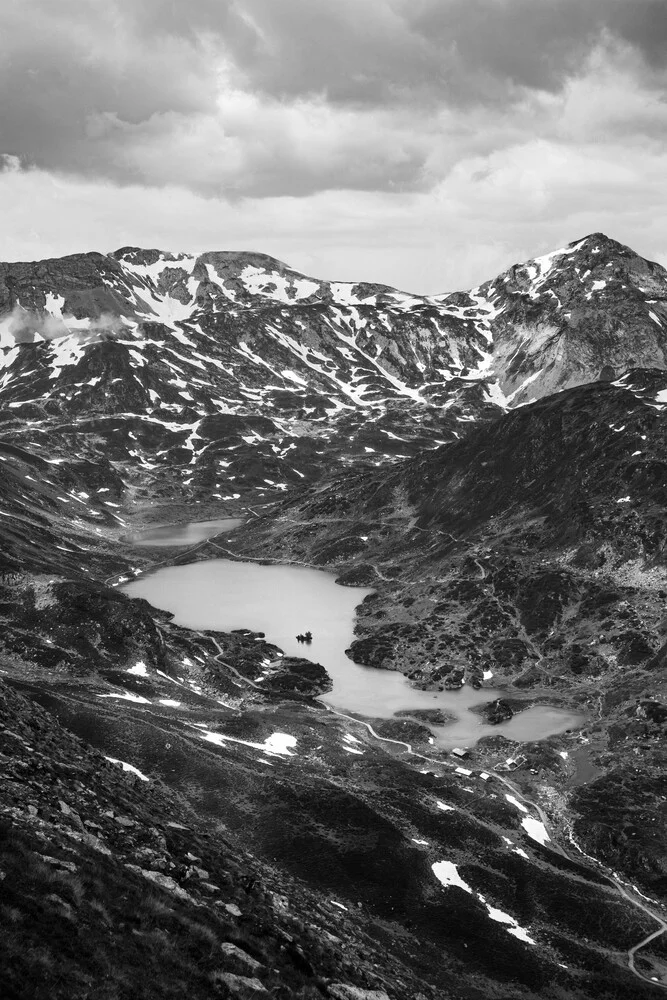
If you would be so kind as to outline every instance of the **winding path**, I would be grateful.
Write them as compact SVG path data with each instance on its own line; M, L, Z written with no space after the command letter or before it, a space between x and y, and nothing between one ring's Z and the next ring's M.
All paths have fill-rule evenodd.
M377 740L394 744L400 746L405 747L408 753L419 758L441 766L447 766L445 762L427 757L413 750L412 745L407 742L381 736L374 729L371 724L361 719L350 716L340 712L325 702L320 702L328 711L337 716L366 727L372 736Z
M569 838L578 853L597 869L601 869L609 884L627 901L649 916L659 924L658 928L626 951L629 970L640 980L663 991L667 989L667 983L662 983L645 975L636 968L636 956L639 951L667 932L667 921L629 892L614 873L609 873L600 862L588 855L578 846L570 830ZM427 762L442 767L452 766L445 761L428 757L414 750L410 743L379 735L369 722L340 712L321 700L323 707L334 715L365 727L374 739L401 747L410 755ZM494 778L511 790L520 801L535 811L549 836L550 848L565 858L571 858L566 850L558 844L546 813L539 803L529 799L509 780L496 773ZM185 551L180 552L178 556L189 556L207 544L236 560L306 566L313 569L312 564L295 560L288 562L262 557L242 556L206 538ZM265 691L260 685L246 677L224 658L224 652L216 639L204 631L205 636L213 643L217 650L214 660L227 668L244 683L259 691ZM173 555L149 566L146 572L151 572L166 563L173 564ZM117 572L104 581L106 585L115 586L120 582ZM486 569L475 559L482 580L486 578ZM374 564L373 568L381 580L386 579ZM634 893L640 893L633 885Z
M667 983L661 983L645 975L636 968L635 957L640 950L667 931L667 921L631 894L614 874L610 874L599 861L587 855L576 843L570 834L570 839L577 851L597 868L603 869L603 873L613 888L630 903L641 910L659 923L660 927L627 950L629 968L635 976L650 985L667 991ZM510 789L515 796L525 805L534 809L548 834L551 847L555 852L568 859L573 860L565 849L557 841L545 811L539 804L529 799L509 780L496 773L494 778ZM333 714L365 727L375 739L404 747L408 754L444 767L450 766L447 762L433 759L414 751L410 743L380 736L368 722L340 712L323 702L325 708Z
M480 572L480 580L485 580L487 577L487 571L482 565L478 559L474 559L473 561L478 568Z
M236 668L227 661L222 658L225 654L220 645L214 637L207 632L203 632L203 634L214 644L218 651L218 654L214 657L214 661L220 663L229 669L238 677L247 684L258 690L266 692L262 687L250 679L241 674Z
M667 931L667 922L660 917L647 907L629 895L623 886L614 880L617 890L627 899L660 923L660 928L649 935L628 951L628 963L631 970L640 978L650 983L663 989L667 989L667 984L660 983L648 978L636 969L635 962L635 955L640 950Z
M569 839L575 849L595 867L603 869L603 873L611 885L630 903L640 909L657 922L661 926L628 950L628 966L637 977L655 987L667 990L667 983L662 983L646 976L636 969L635 960L636 953L667 931L667 921L637 898L644 895L633 885L634 894L630 893L624 884L615 873L609 874L597 860L586 853L574 839L571 828L567 828Z

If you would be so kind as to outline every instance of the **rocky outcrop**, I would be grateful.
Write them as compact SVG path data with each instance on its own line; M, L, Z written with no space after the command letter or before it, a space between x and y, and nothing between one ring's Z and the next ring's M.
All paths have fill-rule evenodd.
M322 665L303 658L287 656L274 663L270 669L269 675L262 679L262 688L266 691L282 695L293 694L305 697L315 697L332 690L333 684L326 670Z
M331 983L328 988L328 995L336 1000L390 1000L389 995L383 990L377 990L365 989L348 984L338 983Z
M483 716L488 724L496 725L506 721L512 718L514 714L510 705L506 699L498 699L484 707Z
M345 650L346 655L356 663L367 666L371 666L383 669L396 669L395 655L396 651L396 644L390 637L378 634L354 641L349 648Z
M263 997L268 997L269 993L261 981L255 978L250 978L225 972L217 972L213 974L213 981L217 984L222 982L229 992L229 996L243 1000L262 1000Z

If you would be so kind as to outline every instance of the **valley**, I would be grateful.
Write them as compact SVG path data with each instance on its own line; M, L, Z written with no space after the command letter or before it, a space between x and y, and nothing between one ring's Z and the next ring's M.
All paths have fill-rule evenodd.
M78 904L92 939L103 930L93 903L116 896L119 865L134 893L143 878L159 886L172 920L194 913L248 951L266 995L378 1000L496 997L649 997L666 989L667 856L665 767L667 600L665 560L667 272L599 233L463 292L421 298L384 287L313 280L262 254L175 255L132 248L29 264L0 264L2 627L0 666L2 820L20 830L23 863L48 842L80 873L108 865L88 881ZM237 955L225 973L202 956L193 995L238 996L251 964ZM171 841L186 827L206 877L190 873ZM59 994L56 954L30 983L34 996ZM109 925L118 948L133 931L117 916ZM141 995L171 995L165 982L147 977ZM262 927L275 925L259 959ZM88 985L102 974L91 958ZM93 780L97 801L83 793Z

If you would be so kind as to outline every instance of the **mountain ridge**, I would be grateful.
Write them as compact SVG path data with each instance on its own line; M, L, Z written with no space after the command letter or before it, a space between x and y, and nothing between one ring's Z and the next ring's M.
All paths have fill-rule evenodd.
M32 265L0 265L0 343L3 347L0 387L6 406L4 430L39 448L52 422L70 425L70 445L84 455L95 455L91 422L115 462L142 468L147 480L179 478L185 496L236 500L248 487L263 499L321 475L325 465L385 464L466 435L468 426L552 392L601 377L614 377L632 366L664 367L667 338L667 271L598 233L520 265L470 291L419 297L377 285L328 282L308 278L264 255L214 252L196 256L123 248L110 255L77 255Z

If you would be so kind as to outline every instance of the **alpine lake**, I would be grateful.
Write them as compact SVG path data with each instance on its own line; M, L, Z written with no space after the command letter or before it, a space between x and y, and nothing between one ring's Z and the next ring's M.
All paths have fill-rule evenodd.
M344 654L354 637L355 608L372 589L336 585L333 574L309 568L214 559L182 565L163 567L123 586L127 595L146 599L154 606L173 613L175 623L192 628L230 631L243 628L262 633L288 656L305 657L324 666L333 682L333 690L319 698L335 711L371 721L438 709L448 718L445 725L428 725L436 745L444 749L473 746L484 736L501 734L511 741L532 742L578 727L583 716L558 707L532 704L503 724L485 724L471 708L500 698L503 692L486 686L477 690L465 684L460 690L424 691L412 687L401 672L357 665ZM297 641L297 635L310 631L313 639L308 645ZM186 533L189 543L196 532Z

